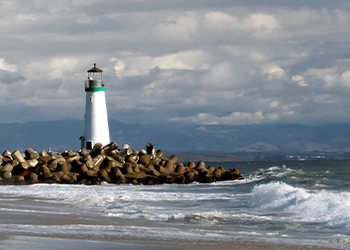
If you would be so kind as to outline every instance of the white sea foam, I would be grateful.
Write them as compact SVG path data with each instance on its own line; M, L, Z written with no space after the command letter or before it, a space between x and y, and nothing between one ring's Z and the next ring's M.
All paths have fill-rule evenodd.
M251 236L262 236L263 234L256 232L241 232L229 231L223 232L222 230L212 229L184 228L180 230L176 227L146 227L138 225L138 226L109 225L83 224L59 225L42 225L20 224L0 224L0 232L5 232L7 233L12 232L21 234L40 235L80 235L89 236L92 240L95 236L97 238L102 234L104 239L109 238L109 237L115 239L119 237L127 237L131 239L142 238L159 238L160 233L163 240L171 239L200 240L225 241L229 241L236 238L240 235Z
M12 197L19 197L23 196L32 197L34 201L39 201L47 203L56 203L68 205L73 209L81 209L99 211L102 216L115 217L130 219L140 218L153 221L163 221L188 219L194 221L201 221L206 224L211 223L215 223L215 219L226 217L220 212L213 211L213 208L197 207L199 202L209 202L209 204L215 204L211 202L228 202L240 199L245 199L246 194L234 194L226 192L215 192L220 188L209 185L194 185L197 189L192 192L191 185L185 186L168 186L164 185L160 186L104 185L100 186L68 185L56 185L38 184L24 187L18 186L6 186L0 187L0 195L6 195ZM198 213L194 215L193 211L188 204L193 204ZM173 207L179 203L187 205ZM22 212L36 212L27 210Z
M304 189L300 188L295 188L282 182L270 182L272 183L259 185L255 186L252 192L252 198L248 201L248 205L254 207L260 207L266 209L278 209L285 208L293 204L298 202L299 199L305 199L309 195Z
M258 207L267 210L280 210L293 214L292 219L297 221L326 223L327 226L334 227L343 227L350 228L350 192L333 192L324 190L312 192L303 188L294 187L282 182L270 182L272 183L258 185L254 187L251 198L247 203L248 206L253 207Z
M68 185L59 185L53 184L49 185L45 184L35 184L37 185L26 186L26 188L19 186L0 186L0 194L10 196L23 196L49 199L53 202L75 204L78 206L88 206L91 204L99 204L120 201L152 201L156 202L163 201L182 201L205 200L230 199L235 195L222 193L218 194L214 193L194 193L181 190L173 190L164 186L161 187L162 192L157 191L161 188L154 186L150 187L146 186L140 187L141 186L122 185L118 186L114 185L105 186L105 185L100 186Z
M251 174L252 179L212 184L168 185L149 186L137 185L112 185L104 183L100 186L41 184L26 186L0 186L0 210L4 215L8 214L21 213L27 215L28 221L21 219L20 224L0 224L0 232L34 233L39 235L48 234L71 234L110 237L158 237L174 239L201 239L220 241L236 239L280 239L286 237L291 240L301 234L319 239L317 235L320 229L327 236L342 233L349 236L350 230L349 222L350 214L350 195L346 192L314 191L280 182L271 182L267 184L255 185L253 190L254 180L263 180L259 183L266 183L270 178L289 181L291 177L298 175L304 178L305 173L284 167L273 167ZM43 219L55 218L47 225L33 224L31 220L39 215ZM58 217L56 213L65 218L62 222L70 223L69 219L79 217L79 224L67 224L55 223ZM281 172L286 178L279 179ZM13 204L6 200L14 200ZM42 212L41 209L50 212ZM292 183L296 183L293 178Z
M124 204L124 206L120 206L119 208L107 209L103 212L105 216L112 217L126 218L131 219L140 218L149 220L154 221L165 221L174 220L180 222L186 221L190 221L197 224L221 224L218 220L233 221L231 220L246 221L252 221L259 222L270 221L274 219L270 216L253 215L244 213L237 213L231 212L227 213L223 213L219 211L194 212L189 209L182 212L174 212L171 210L166 210L168 211L160 210L158 213L156 208L147 206L129 206L128 204Z
M28 213L45 214L62 214L60 215L67 214L72 214L68 212L51 211L41 210L32 210L24 209L8 208L0 208L0 211L9 212L13 212L24 213Z
M281 167L277 166L273 166L266 169L260 169L249 174L244 176L246 178L239 182L239 183L259 181L263 180L269 177L281 178L287 176L291 176L289 177L297 179L300 177L298 176L302 176L306 173L302 171L304 170L297 170L290 168L289 168L284 165Z

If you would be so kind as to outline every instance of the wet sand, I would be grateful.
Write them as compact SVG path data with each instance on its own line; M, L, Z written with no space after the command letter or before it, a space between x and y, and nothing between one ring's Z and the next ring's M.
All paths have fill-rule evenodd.
M9 250L29 249L44 250L48 249L53 250L63 249L68 250L82 249L86 250L105 249L120 249L133 250L138 249L147 250L156 249L175 250L198 249L229 250L227 249L238 250L266 250L270 249L279 250L300 250L304 249L311 250L330 250L335 248L311 247L306 246L286 245L270 244L250 242L212 242L198 241L200 242L192 241L167 241L157 240L141 242L128 240L127 242L104 241L72 238L36 236L13 235L0 235L0 249Z

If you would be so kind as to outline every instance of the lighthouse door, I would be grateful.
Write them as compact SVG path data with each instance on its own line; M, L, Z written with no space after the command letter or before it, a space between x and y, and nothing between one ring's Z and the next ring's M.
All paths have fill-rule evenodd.
M86 141L86 149L91 150L92 149L93 141Z

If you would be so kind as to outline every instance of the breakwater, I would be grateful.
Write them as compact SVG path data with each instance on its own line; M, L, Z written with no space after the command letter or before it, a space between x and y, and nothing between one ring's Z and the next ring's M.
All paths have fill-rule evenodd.
M146 149L136 150L131 150L127 144L123 145L122 149L118 149L118 145L114 142L111 143L103 147L102 143L96 143L92 150L83 149L77 152L71 150L67 150L61 153L57 152L49 152L43 151L39 153L30 148L27 149L22 153L18 150L11 152L7 150L0 156L0 184L11 185L22 185L40 183L55 183L78 184L96 185L105 182L117 184L144 184L148 185L169 183L187 184L195 181L203 183L209 183L217 181L233 180L243 178L238 169L225 170L221 167L216 168L212 166L207 166L202 160L197 163L189 162L186 164L177 161L177 157L173 155L169 157L163 155L161 149L155 150L153 143L147 143Z

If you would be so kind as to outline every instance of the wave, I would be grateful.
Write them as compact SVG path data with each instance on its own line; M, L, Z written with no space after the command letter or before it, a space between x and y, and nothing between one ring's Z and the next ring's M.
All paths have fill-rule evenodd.
M273 166L266 169L261 169L257 170L245 175L245 179L255 181L260 181L266 179L270 177L278 178L285 177L290 177L297 178L300 176L304 176L305 172L304 171L300 169L298 170L286 167L285 165L284 165L280 167L278 166Z
M322 190L313 192L304 188L294 187L283 182L270 182L272 183L256 185L251 193L251 197L246 204L249 207L253 207L265 210L266 211L281 211L292 215L291 217L287 215L286 219L290 220L306 222L315 222L324 223L330 227L344 227L350 229L350 192L338 192Z
M44 199L47 202L77 204L77 206L88 206L89 204L106 203L121 201L151 201L155 202L168 201L181 201L204 200L229 199L232 194L198 193L192 193L189 184L187 187L179 186L168 187L164 185L158 186L142 186L122 185L98 186L47 184L36 184L29 186L6 186L0 187L0 193L2 200L14 199L14 197L32 197ZM202 189L206 188L204 185Z
M179 223L199 224L203 225L208 224L226 224L225 222L233 223L235 221L240 224L245 223L242 221L260 223L273 220L272 216L266 216L252 215L244 213L240 214L224 213L217 211L201 212L195 213L188 211L174 213L173 211L169 211L166 213L162 211L158 213L154 210L149 207L138 207L121 207L118 209L108 209L104 211L104 215L108 217L115 217L127 219L132 219L139 218L144 219L152 221L173 221Z

